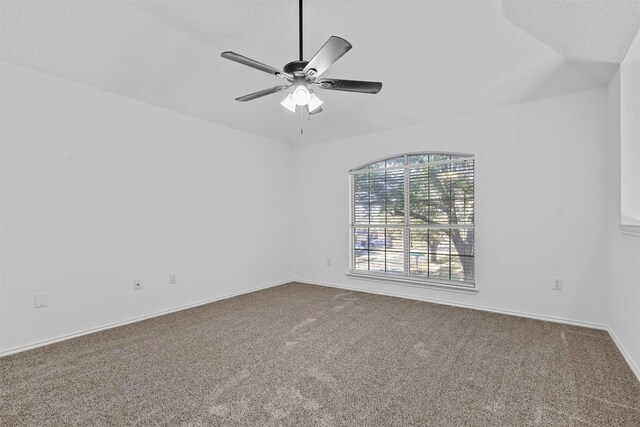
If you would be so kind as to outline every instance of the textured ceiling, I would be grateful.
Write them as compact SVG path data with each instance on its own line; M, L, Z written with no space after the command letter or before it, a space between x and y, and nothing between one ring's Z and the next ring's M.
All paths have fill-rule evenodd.
M285 94L280 93L242 104L233 98L282 83L280 79L221 58L221 51L231 50L278 68L297 57L297 1L151 1L2 1L1 56L2 60L297 146L427 122L439 118L600 87L608 83L639 29L640 1L454 1L347 1L305 0L305 56L308 60L330 35L342 36L355 46L326 73L326 77L383 81L384 85L378 96L329 91L317 93L325 101L324 112L307 121L278 105Z

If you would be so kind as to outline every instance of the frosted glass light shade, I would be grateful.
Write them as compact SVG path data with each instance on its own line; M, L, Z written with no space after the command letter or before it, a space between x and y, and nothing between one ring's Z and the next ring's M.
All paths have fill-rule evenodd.
M310 99L308 104L308 108L309 112L313 112L323 104L323 101L318 98L314 93L310 93Z
M281 103L282 106L295 113L296 109L296 103L293 99L293 98L292 94L288 94L288 95Z

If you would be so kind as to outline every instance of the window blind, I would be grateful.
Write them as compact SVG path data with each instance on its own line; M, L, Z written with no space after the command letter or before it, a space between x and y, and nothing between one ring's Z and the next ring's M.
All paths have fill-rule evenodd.
M474 262L474 158L469 155L443 153L420 153L397 156L372 163L351 171L351 272L368 274L401 276L419 281L427 281L473 287L475 282Z

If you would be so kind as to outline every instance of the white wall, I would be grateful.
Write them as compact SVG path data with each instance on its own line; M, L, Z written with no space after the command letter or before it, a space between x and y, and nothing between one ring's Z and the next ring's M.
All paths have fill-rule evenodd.
M606 164L603 160L606 151L606 90L600 89L484 112L434 123L342 140L295 150L296 180L295 189L296 211L296 279L414 297L566 319L603 325L607 318L602 302L606 287L604 283L607 271L604 233ZM347 278L349 259L349 201L348 170L373 160L400 153L431 150L473 153L476 157L476 276L479 293L472 295ZM564 278L564 291L553 291L551 287L553 277ZM328 258L332 260L332 266L325 265Z
M608 88L608 104L609 130L607 158L608 174L607 226L606 230L608 242L609 266L609 274L607 282L608 312L608 324L640 379L640 232L628 232L618 226L620 220L621 204L621 133L625 128L621 126L621 85L620 72L612 80ZM640 104L635 112L635 118L640 117Z
M285 145L2 62L1 176L2 204L1 351L11 349L172 308L290 279L293 274L291 259L291 149ZM48 292L48 308L34 309L34 293ZM133 278L143 279L143 290L133 291ZM170 271L178 274L178 285L167 284Z

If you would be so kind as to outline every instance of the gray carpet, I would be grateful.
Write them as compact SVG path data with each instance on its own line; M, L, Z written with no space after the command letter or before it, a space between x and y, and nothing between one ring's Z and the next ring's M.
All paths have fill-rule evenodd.
M292 283L67 341L0 359L0 426L387 426L391 425L454 426L640 426L640 385L609 336L601 331L401 299L302 284Z

